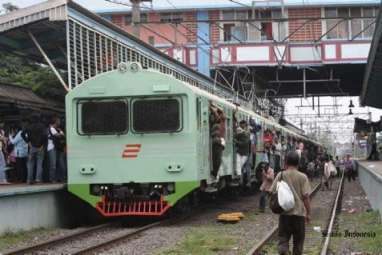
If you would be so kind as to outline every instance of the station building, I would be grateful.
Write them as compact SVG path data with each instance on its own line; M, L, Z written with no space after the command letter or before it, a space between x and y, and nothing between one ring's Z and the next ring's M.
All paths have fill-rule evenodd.
M241 1L218 0L213 2L198 0L192 1L170 0L152 4L142 3L140 10L139 37L174 58L204 74L209 75L220 82L227 83L239 90L257 83L256 94L285 97L308 96L354 96L360 93L363 75L375 26L375 19L378 14L380 1L376 0L348 0L344 1L322 0L305 1L301 0ZM120 6L120 8L97 11L100 15L129 32L133 32L132 14L130 7Z

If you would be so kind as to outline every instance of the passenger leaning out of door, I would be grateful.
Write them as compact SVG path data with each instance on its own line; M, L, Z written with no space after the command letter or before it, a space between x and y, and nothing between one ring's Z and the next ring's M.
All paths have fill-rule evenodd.
M222 157L223 151L225 147L225 138L224 140L226 130L225 129L225 116L223 111L215 105L211 104L210 107L210 131L212 143L212 167L211 176L216 179L217 178L219 169L222 162Z
M29 146L29 150L27 168L28 168L27 179L27 184L32 184L34 179L36 183L42 183L43 167L43 162L47 140L47 136L46 127L42 124L40 116L36 115L32 115L30 124L22 134L23 139L28 142ZM36 173L34 176L34 170L36 167Z
M236 175L241 177L243 167L246 163L247 162L250 150L250 134L249 134L247 122L244 120L240 121L239 126L236 131L235 139L236 149Z

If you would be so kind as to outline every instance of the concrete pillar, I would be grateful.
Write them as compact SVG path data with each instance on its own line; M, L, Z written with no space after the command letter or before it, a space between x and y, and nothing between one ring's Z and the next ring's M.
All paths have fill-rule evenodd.
M210 76L210 24L207 22L198 22L197 25L197 45L198 43L197 50L197 67L198 71L208 76ZM198 11L197 14L197 20L208 20L209 16L208 15L208 11Z

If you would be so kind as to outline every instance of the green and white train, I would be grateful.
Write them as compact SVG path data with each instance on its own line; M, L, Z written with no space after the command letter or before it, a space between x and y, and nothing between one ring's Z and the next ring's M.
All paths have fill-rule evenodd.
M101 74L88 80L68 93L66 97L66 109L68 156L68 187L69 191L96 208L104 216L161 216L178 203L193 196L196 192L203 191L211 182L211 166L210 105L214 104L224 111L226 117L225 148L223 152L217 187L228 186L235 176L234 121L253 119L262 126L276 129L284 134L303 140L307 139L283 127L252 112L166 74L154 70L144 69L137 63L121 63L119 69Z

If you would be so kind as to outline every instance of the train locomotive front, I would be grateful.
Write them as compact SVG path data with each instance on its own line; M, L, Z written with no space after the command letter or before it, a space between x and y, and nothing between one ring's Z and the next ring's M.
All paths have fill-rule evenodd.
M192 118L195 114L194 95L188 86L170 76L151 70L143 70L138 63L122 63L117 70L101 74L85 82L71 91L66 98L67 139L68 147L68 190L97 209L104 216L160 216L164 214L181 199L199 187L200 173L196 171L198 150L194 131L196 125Z

